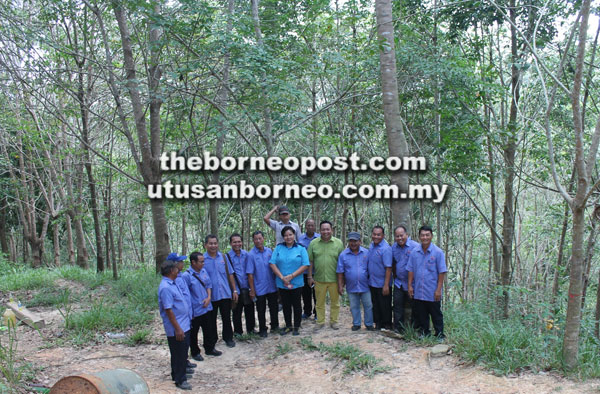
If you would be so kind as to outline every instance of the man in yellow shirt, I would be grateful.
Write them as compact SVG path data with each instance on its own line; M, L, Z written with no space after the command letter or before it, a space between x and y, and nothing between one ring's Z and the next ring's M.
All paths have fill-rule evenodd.
M339 295L337 285L337 276L336 272L338 256L344 250L344 246L341 240L333 236L333 231L331 222L323 220L320 224L320 231L321 237L314 239L310 244L308 248L308 253L310 264L309 273L307 278L311 286L315 284L316 307L317 317L317 329L323 328L325 324L325 304L327 293L329 293L330 301L330 322L331 328L337 330L340 305L339 304Z

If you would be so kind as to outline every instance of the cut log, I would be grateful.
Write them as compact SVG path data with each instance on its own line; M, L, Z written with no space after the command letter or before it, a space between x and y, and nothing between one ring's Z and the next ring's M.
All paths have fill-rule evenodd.
M13 311L17 318L19 320L23 322L29 326L36 329L40 329L45 327L45 323L44 319L40 317L23 306L19 308L18 304L14 302L9 302L5 305Z

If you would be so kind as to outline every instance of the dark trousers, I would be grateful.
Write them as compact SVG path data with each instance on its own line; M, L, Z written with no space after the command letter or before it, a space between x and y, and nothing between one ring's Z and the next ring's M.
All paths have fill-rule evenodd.
M377 328L392 328L392 299L391 288L389 293L386 297L382 293L382 288L369 287L371 294L373 306L373 319L375 324Z
M271 329L273 330L279 328L278 313L278 294L275 290L275 292L263 295L257 297L256 305L257 309L259 325L259 331L263 332L267 331L266 320L266 315L267 301L268 303Z
M203 315L193 318L192 323L192 327L190 331L190 350L192 357L193 357L201 353L198 344L198 335L200 327L202 328L203 338L203 346L206 352L209 352L213 350L217 341L217 333L216 320L213 320L211 310Z
M175 336L169 336L167 337L171 358L171 374L172 380L174 380L176 384L180 384L187 380L186 374L188 350L190 339L190 329L185 334L184 341L178 341Z
M216 328L217 315L219 312L223 324L222 331L222 337L224 341L228 342L233 340L233 332L231 322L231 299L224 299L212 302L213 309L211 313ZM217 337L218 340L218 334Z
M233 321L234 333L239 334L243 334L242 323L242 311L245 316L246 328L246 332L250 332L254 331L255 325L255 313L254 302L247 305L243 305L241 294L238 302L233 310Z
M407 290L394 286L393 299L393 316L394 328L399 330L403 330L411 324L406 318L405 313L405 308L408 308L412 310L412 303Z
M441 310L441 301L424 301L415 299L413 302L413 311L415 319L415 327L424 335L430 335L430 326L429 319L431 318L435 331L435 335L438 337L444 337L443 330L443 316Z
M313 300L316 306L316 300L314 288L312 288L308 283L307 276L305 273L304 278L304 285L302 289L303 312L306 316L310 316L313 314L317 314L313 306Z
M292 309L293 311L293 318L294 322L293 327L298 329L301 325L302 315L301 296L302 288L297 288L290 290L280 289L280 293L282 301L283 307L283 311L286 327L292 328Z

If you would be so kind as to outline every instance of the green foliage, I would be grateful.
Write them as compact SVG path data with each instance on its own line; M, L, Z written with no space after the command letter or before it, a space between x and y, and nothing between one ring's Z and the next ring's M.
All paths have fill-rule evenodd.
M64 279L78 282L90 289L94 289L102 285L109 279L111 274L108 272L97 273L94 269L83 269L77 266L69 265L58 268L58 273L60 277Z
M64 305L67 300L74 301L77 299L77 296L72 294L68 289L56 288L43 288L35 294L31 300L27 301L27 307L48 306L60 306Z
M56 274L52 271L44 269L26 269L24 270L14 270L10 273L6 273L1 276L2 279L0 283L0 291L30 290L46 288L52 288L54 285L54 279L56 278Z
M31 375L32 368L30 364L24 362L17 356L18 338L16 328L10 324L7 326L0 326L0 354L0 373L4 379L6 391L2 390L2 392L20 392L19 387L24 380ZM0 381L0 389L2 384Z
M288 343L287 342L282 344L278 344L277 343L275 352L271 355L270 354L269 359L274 359L280 356L284 355L293 351L293 347Z
M318 351L322 353L327 354L330 358L337 359L344 362L344 369L343 374L347 374L355 372L362 372L371 377L378 373L383 373L389 370L389 366L382 365L382 360L377 358L369 353L363 351L356 346L338 342L328 345L321 342L318 345L314 344L311 337L306 337L301 339L300 344L303 348L309 351Z
M136 331L128 337L126 341L124 342L131 346L135 346L137 345L151 343L150 339L151 331L151 330L147 328L143 328Z
M123 330L131 327L140 326L148 323L153 320L153 315L147 311L140 310L137 307L126 302L121 304L118 300L109 299L101 299L94 302L88 310L72 313L68 328L73 329L81 329L93 331L102 330L114 330L112 329Z
M161 279L160 276L156 275L152 269L140 269L136 270L123 271L120 278L112 283L111 293L117 301L126 298L128 303L137 309L146 311L156 309L157 301L157 289Z

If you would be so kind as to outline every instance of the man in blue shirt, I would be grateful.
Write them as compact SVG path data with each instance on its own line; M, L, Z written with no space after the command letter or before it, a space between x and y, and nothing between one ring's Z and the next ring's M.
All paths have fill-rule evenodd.
M158 297L159 309L168 342L171 358L171 376L178 388L185 390L192 390L191 386L187 381L187 361L190 333L190 325L188 304L183 294L175 281L179 272L176 261L167 260L161 264L161 273L163 277L158 288Z
M235 346L233 339L233 332L231 324L231 316L232 300L237 303L238 299L238 290L236 289L234 275L235 271L230 263L226 263L224 256L219 250L218 239L216 235L211 234L206 236L205 241L205 245L206 253L204 254L205 262L205 269L209 275L213 286L212 293L212 302L213 310L210 312L216 326L217 315L220 314L223 325L222 332L223 339L230 348Z
M191 326L192 314L192 304L191 295L187 284L183 278L182 274L184 267L184 261L188 258L185 255L181 256L173 252L168 255L166 260L175 261L178 271L177 277L175 281L177 285L183 294L188 306L190 324ZM195 368L196 364L191 363L186 359L186 363L188 368Z
M419 230L419 237L421 245L416 247L412 250L407 264L408 278L408 292L410 297L414 298L413 307L417 329L424 335L430 335L429 322L430 316L434 327L436 336L441 339L445 337L443 331L443 316L441 310L441 306L442 288L447 270L445 262L445 255L441 249L432 243L433 232L431 227L427 226L422 226Z
M368 253L369 284L372 298L374 323L376 329L386 328L391 330L392 326L391 292L390 291L392 271L392 251L390 246L384 238L384 229L380 226L374 226L371 233L372 240Z
M392 252L393 258L392 269L394 277L393 306L393 316L394 330L401 333L405 328L405 308L412 310L410 299L408 295L408 272L406 269L411 250L419 244L411 239L408 235L406 227L401 224L394 229L394 234L395 242L392 247Z
M212 289L212 283L208 274L204 268L204 256L199 252L193 252L190 256L190 268L182 275L189 289L192 302L192 317L190 337L190 351L193 359L199 361L203 361L198 344L198 333L201 326L203 334L203 346L207 355L218 356L222 353L214 348L217 340L217 327L211 316L211 312L213 308L211 303Z
M255 314L253 297L249 297L249 285L246 273L249 259L248 252L242 249L243 240L240 234L234 233L229 237L231 249L226 256L232 265L235 272L234 276L236 284L236 289L238 290L240 297L238 302L233 310L233 317L234 335L238 336L243 334L242 323L242 311L244 314L247 333L255 333L254 329L255 325ZM246 297L242 296L246 293Z
M259 323L259 335L264 338L268 336L265 315L268 301L268 303L270 317L271 333L279 331L278 310L278 299L277 288L275 282L275 275L270 267L270 260L272 255L272 251L269 247L264 247L264 234L260 231L255 231L253 235L254 248L249 253L249 260L246 271L250 289L250 296L257 299L256 304Z
M348 247L339 256L336 270L338 279L338 291L341 296L345 285L348 292L350 307L353 319L352 331L356 331L360 330L361 324L361 311L360 306L362 301L364 312L364 319L365 325L368 330L373 330L373 310L371 296L368 281L368 250L361 246L361 237L359 233L355 232L350 232L347 237L348 239Z
M316 301L314 289L309 283L307 275L309 273L304 273L304 285L302 290L303 310L302 319L308 319L313 313L317 312L313 308L312 301ZM308 219L305 224L306 232L299 236L298 243L307 249L309 246L311 241L320 236L320 234L315 232L316 228L316 222L312 219Z

